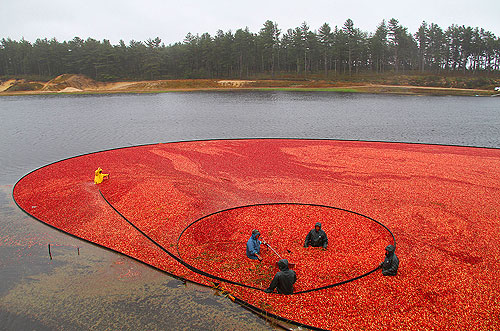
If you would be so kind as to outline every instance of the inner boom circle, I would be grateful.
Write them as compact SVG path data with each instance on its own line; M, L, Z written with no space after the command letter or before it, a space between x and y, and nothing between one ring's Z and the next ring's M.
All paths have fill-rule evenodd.
M272 251L262 244L261 253L264 259L262 263L247 258L245 252L246 243L253 229L258 229L262 235L261 239L266 240L280 256L296 264L295 269L298 279L295 288L295 294L313 291L336 286L361 278L376 271L379 264L383 259L385 247L389 244L395 245L395 239L391 231L382 223L374 219L356 212L331 206L299 203L271 203L242 206L215 212L190 223L180 234L177 244L178 255L182 261L207 275L243 286L263 289L267 287L277 269L275 262L280 258ZM314 226L316 222L320 222L328 237L328 250L323 250L318 248L304 247L304 241L307 234Z

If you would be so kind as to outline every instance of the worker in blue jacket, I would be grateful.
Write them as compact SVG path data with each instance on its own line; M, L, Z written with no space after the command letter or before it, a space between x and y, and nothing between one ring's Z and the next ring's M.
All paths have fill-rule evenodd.
M251 236L247 243L246 248L246 253L247 257L251 259L256 260L262 261L262 257L260 255L260 245L262 244L266 244L265 241L259 241L260 233L257 229L253 229L252 232Z

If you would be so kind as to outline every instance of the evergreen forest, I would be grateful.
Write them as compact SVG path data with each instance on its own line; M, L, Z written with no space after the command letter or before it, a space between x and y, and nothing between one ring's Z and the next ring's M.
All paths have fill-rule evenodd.
M66 73L83 74L99 81L207 78L256 78L319 77L332 78L338 75L348 76L363 73L431 73L437 75L457 74L474 75L497 75L500 71L500 39L492 33L481 28L453 25L445 29L436 24L423 22L415 33L411 33L394 18L380 23L374 32L361 31L350 18L343 25L333 27L326 23L314 30L305 22L295 28L284 31L275 22L268 20L256 34L247 28L224 32L220 29L213 35L188 33L182 42L166 45L157 37L142 41L131 40L127 45L122 39L116 46L108 40L83 39L76 37L69 41L59 41L55 39L38 39L32 43L23 39L18 41L7 38L0 39L0 77L52 77Z

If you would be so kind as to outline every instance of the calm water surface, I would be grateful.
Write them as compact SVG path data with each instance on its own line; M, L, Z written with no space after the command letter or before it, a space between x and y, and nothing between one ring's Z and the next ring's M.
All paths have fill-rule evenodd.
M347 94L324 92L233 92L226 91L153 94L0 97L0 329L12 330L139 329L157 330L170 329L218 330L269 329L277 328L208 289L183 283L130 259L62 234L28 217L16 207L11 197L13 184L27 172L57 160L89 152L132 145L196 139L245 138L315 138L411 142L476 146L500 148L500 98L484 97L435 97ZM53 260L48 257L47 244L51 244Z

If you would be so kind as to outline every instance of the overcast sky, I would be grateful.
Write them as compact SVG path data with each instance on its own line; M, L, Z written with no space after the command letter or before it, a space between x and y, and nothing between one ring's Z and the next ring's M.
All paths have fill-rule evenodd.
M341 27L348 17L354 21L355 26L366 32L374 32L378 24L384 19L395 18L412 33L416 32L422 21L439 24L443 30L452 24L484 28L500 37L500 0L453 0L404 0L358 1L318 0L314 1L254 0L249 1L227 0L140 0L136 1L124 0L0 0L0 38L25 39L32 42L39 38L56 38L60 41L70 40L77 36L83 39L90 37L100 40L107 39L116 45L121 38L127 43L131 40L142 41L159 36L165 44L182 41L187 33L200 34L207 32L213 36L218 29L225 31L248 27L251 32L258 32L267 19L274 21L283 32L290 28L295 28L305 21L314 30L318 29L324 22Z

